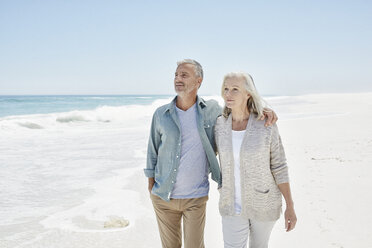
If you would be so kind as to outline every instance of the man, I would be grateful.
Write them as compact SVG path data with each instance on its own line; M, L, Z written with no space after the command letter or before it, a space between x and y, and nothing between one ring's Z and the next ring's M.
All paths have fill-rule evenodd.
M203 80L203 73L202 66L195 60L187 59L178 62L174 80L174 85L177 95L171 103L158 107L153 116L147 154L147 165L144 171L148 179L148 187L156 215L163 248L180 248L182 244L181 219L183 219L184 243L184 248L204 248L204 232L206 203L208 199L209 186L208 175L210 171L212 179L218 183L218 187L221 187L221 176L215 152L216 148L214 138L214 126L217 118L221 113L221 108L215 100L205 101L198 96L197 92ZM266 124L277 121L274 113L269 113Z

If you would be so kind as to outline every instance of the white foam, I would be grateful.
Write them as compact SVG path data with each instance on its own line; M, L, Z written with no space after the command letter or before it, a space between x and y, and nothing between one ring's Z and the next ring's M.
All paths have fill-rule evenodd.
M114 106L101 106L91 110L80 110L58 113L27 115L9 116L0 118L0 130L9 132L20 131L32 131L36 129L48 129L46 130L55 129L62 130L65 128L69 128L84 125L100 125L103 123L113 123L126 126L135 125L145 118L150 118L156 108L170 101L170 99L160 99L155 101L149 105L136 105Z
M31 129L43 129L43 127L35 123L29 122L18 122L18 125L24 127Z

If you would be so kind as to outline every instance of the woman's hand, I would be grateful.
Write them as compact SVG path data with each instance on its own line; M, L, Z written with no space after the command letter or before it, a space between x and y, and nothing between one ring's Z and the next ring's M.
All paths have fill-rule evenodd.
M272 110L268 108L264 108L263 112L263 116L261 117L261 121L262 120L266 119L265 124L266 128L268 126L270 126L274 124L277 122L278 118L275 112Z
M286 209L284 214L285 224L285 228L287 232L288 232L294 229L297 221L297 219L294 208L294 205L291 194L290 185L289 183L282 183L278 185L279 189L284 197L286 202Z
M287 206L287 207L284 214L285 222L285 226L286 232L288 232L294 229L297 221L297 218L295 213L294 208L293 206Z

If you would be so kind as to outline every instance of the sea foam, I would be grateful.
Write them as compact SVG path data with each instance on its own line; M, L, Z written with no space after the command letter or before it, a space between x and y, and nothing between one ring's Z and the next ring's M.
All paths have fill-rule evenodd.
M74 124L81 126L85 123L91 127L95 124L106 123L112 123L122 125L135 125L136 121L140 121L151 116L156 108L170 101L170 99L160 99L155 101L149 105L135 105L113 106L101 106L91 110L79 110L57 113L25 115L9 116L0 118L0 131L7 131L11 132L16 131L20 131L42 129L61 129L74 127Z

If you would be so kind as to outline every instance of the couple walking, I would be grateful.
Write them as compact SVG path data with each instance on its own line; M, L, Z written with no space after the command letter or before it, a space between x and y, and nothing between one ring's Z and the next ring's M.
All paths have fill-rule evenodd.
M220 108L215 100L205 101L196 94L203 80L202 66L195 60L186 59L178 62L174 80L174 85L177 95L172 102L158 108L153 115L147 153L147 165L144 171L148 179L148 187L156 216L163 248L180 248L182 244L181 220L183 220L184 248L204 248L204 234L206 203L208 199L209 185L208 175L217 182L220 195L219 208L222 220L224 247L244 248L249 241L249 248L268 247L269 237L274 224L280 217L283 195L286 202L286 209L284 214L286 231L292 230L297 222L290 189L286 159L277 126L275 113L263 108L263 102L256 89L252 77L245 73L229 73L224 78L220 92L225 102L224 110ZM218 164L216 153L220 159Z

